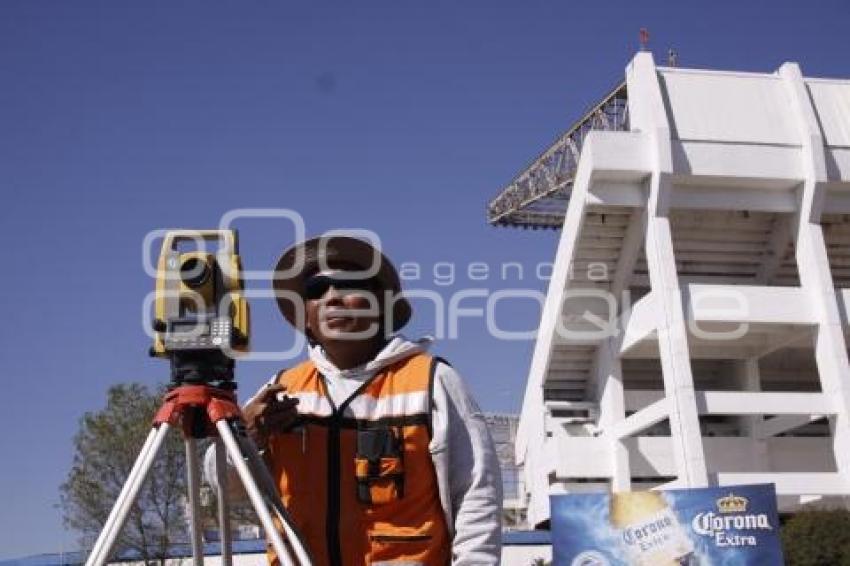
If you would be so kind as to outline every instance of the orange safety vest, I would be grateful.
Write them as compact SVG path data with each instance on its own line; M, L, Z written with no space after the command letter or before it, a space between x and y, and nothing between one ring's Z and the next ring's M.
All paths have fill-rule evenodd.
M339 407L335 407L328 394L324 378L310 360L279 374L278 382L286 387L286 394L299 399L299 418L293 426L270 437L266 458L279 487L282 498L317 565L355 566L392 564L410 566L444 566L450 562L449 534L440 500L435 469L430 456L432 388L434 369L439 360L425 354L418 354L388 365L367 381ZM275 554L269 550L269 564L278 564Z

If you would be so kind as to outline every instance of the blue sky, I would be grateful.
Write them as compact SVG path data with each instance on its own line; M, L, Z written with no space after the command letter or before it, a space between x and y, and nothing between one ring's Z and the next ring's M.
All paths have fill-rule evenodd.
M556 233L491 228L485 223L484 205L524 165L619 80L637 46L638 28L648 26L657 61L673 45L683 66L770 72L787 60L799 61L806 76L848 76L850 7L844 2L535 2L473 1L249 2L53 2L5 0L0 6L0 232L4 270L0 292L5 321L0 327L6 431L0 441L5 464L0 467L0 558L73 548L75 535L63 531L57 509L58 487L71 464L71 440L82 413L102 407L109 385L132 379L153 385L168 378L165 364L146 358L148 341L140 325L142 302L154 283L142 269L142 240L148 231L159 228L216 226L223 212L242 207L288 208L304 216L309 235L338 227L374 229L396 263L419 262L423 277L409 284L449 295L465 288L546 290L534 267L553 258ZM440 341L434 349L455 363L485 411L518 411L533 343L491 338L481 319L462 319L457 339ZM249 269L268 269L293 236L284 222L240 221L243 260ZM292 342L292 335L269 301L254 301L256 345L267 349ZM513 330L534 329L540 311L531 300L501 303L496 313L501 327ZM276 365L250 362L237 369L241 392L253 390ZM442 262L454 265L457 275L453 286L436 285L433 269ZM486 262L492 273L482 282L463 276L470 262ZM411 335L431 330L436 320L423 309L410 328ZM526 267L523 277L499 278L500 265L519 261ZM483 300L469 299L467 307L483 307Z

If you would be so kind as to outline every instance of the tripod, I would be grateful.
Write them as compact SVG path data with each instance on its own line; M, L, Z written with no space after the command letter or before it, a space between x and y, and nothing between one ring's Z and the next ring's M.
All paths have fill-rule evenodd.
M308 566L312 564L306 549L277 493L276 487L254 443L245 433L240 411L237 404L232 381L220 381L213 384L177 384L166 394L163 404L155 416L152 428L86 562L86 566L100 566L106 563L142 486L170 429L181 425L185 446L188 484L191 540L194 566L203 565L203 554L200 519L200 468L196 439L215 436L221 549L222 563L226 566L232 565L231 531L229 521L229 505L227 497L227 473L228 459L235 468L276 554L283 566ZM287 537L281 535L272 516L274 512Z

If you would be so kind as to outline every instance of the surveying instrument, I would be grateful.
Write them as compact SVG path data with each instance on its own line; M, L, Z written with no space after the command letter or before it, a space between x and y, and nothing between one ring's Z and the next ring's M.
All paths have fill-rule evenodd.
M150 355L170 360L171 381L163 402L154 419L152 428L89 556L85 566L99 566L106 563L142 486L170 429L180 426L185 444L191 542L195 566L203 565L203 547L200 518L200 466L196 440L211 437L215 443L218 506L222 563L227 566L233 563L227 492L228 460L235 469L282 566L309 566L313 563L278 494L276 486L254 443L247 434L236 400L234 374L235 357L249 347L249 307L244 296L237 233L231 230L178 230L165 233L157 268L154 329L155 336ZM207 246L218 243L215 253L207 252ZM179 251L192 243L196 248L191 251Z

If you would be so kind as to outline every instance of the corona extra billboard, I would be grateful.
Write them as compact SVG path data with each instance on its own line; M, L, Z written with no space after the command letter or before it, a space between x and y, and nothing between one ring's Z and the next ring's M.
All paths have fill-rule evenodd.
M774 485L766 484L658 491L560 495L551 497L552 539L555 564L569 566L678 566L783 565Z

